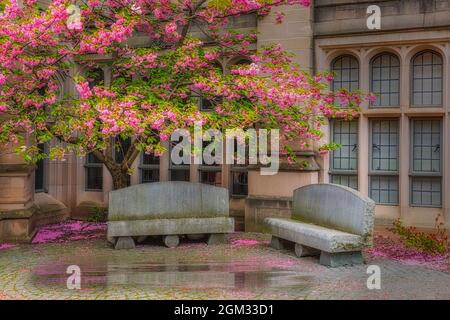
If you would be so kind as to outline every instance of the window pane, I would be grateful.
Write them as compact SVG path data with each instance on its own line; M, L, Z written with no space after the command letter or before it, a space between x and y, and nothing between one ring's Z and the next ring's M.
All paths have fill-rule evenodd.
M200 179L201 183L207 184L220 187L222 184L222 172L220 171L200 171Z
M152 154L145 154L144 152L142 162L143 165L160 165L160 157L158 157Z
M412 151L413 161L412 163L414 172L420 172L437 173L441 172L441 120L432 119L428 120L412 120L413 128L413 140L412 144L413 152Z
M101 191L103 188L103 168L101 167L87 167L86 170L87 179L87 183L86 188L89 190L96 190Z
M93 153L89 153L86 157L86 166L85 164L86 172L86 189L92 191L103 191L103 167L102 163Z
M387 53L375 58L372 62L372 78L371 91L377 96L377 100L372 104L375 106L399 106L399 94L400 66L399 59L394 55Z
M372 120L372 146L371 169L373 171L389 171L396 172L398 169L398 144L399 124L398 120Z
M419 177L413 177L411 183L411 204L414 206L437 207L442 207L441 178Z
M399 203L399 194L398 177L388 176L372 176L370 180L370 193L371 197L375 202L379 204L396 205Z
M412 105L428 105L433 106L442 104L442 71L443 65L441 56L432 52L425 52L418 55L413 59L412 64L413 81L412 82Z
M160 178L160 173L159 169L141 169L141 183L150 183L159 182Z
M189 182L190 180L190 172L189 168L185 168L187 169L175 169L177 170L171 169L170 172L170 181L184 181Z
M332 165L332 170L340 170L353 171L357 170L358 160L358 125L357 121L345 121L337 120L333 122L333 127L332 138L333 142L340 144L342 147L332 153L331 161Z
M246 172L232 172L232 194L235 195L241 195L245 196L248 195L248 173Z
M354 90L359 88L359 66L358 62L355 57L349 56L341 56L333 61L331 69L335 73L335 77L333 83L333 90L337 91L340 89Z
M340 185L355 189L356 190L358 190L358 177L355 175L333 175L335 174L331 175L331 183Z

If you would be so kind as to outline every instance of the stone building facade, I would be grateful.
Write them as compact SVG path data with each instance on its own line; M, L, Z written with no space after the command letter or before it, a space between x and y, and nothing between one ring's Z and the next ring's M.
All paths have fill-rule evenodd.
M377 102L364 104L359 118L351 122L330 120L325 140L340 143L343 148L325 157L318 156L314 150L298 152L298 156L311 164L307 169L289 165L282 160L280 172L274 176L261 176L257 168L224 165L219 167L190 166L178 167L171 165L168 153L159 159L143 155L136 160L129 184L177 180L208 183L229 188L231 213L236 219L237 230L264 231L262 220L268 216L287 216L290 212L292 191L301 186L313 183L339 183L356 189L377 201L377 224L387 225L399 217L408 225L430 228L435 226L435 217L444 220L446 227L450 227L450 77L450 0L390 0L368 1L344 0L315 0L311 8L283 7L286 16L284 24L276 24L275 15L259 19L247 17L238 24L243 28L257 28L259 33L258 46L270 43L280 43L284 49L294 52L302 68L315 72L332 69L336 74L334 88L344 87L378 94ZM92 157L67 156L65 161L42 161L36 168L25 164L17 155L3 147L0 153L0 240L30 240L34 234L36 226L70 217L85 218L99 207L105 207L108 202L108 194L113 188L112 180L107 170ZM377 4L381 9L381 30L369 30L367 26L367 7ZM244 56L221 62L225 72L232 64L245 62ZM69 82L61 80L64 92L73 92L74 88ZM101 72L107 84L109 71L105 69Z

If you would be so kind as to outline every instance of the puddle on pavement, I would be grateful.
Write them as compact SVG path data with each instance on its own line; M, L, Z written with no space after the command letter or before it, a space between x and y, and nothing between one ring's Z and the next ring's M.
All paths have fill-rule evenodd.
M298 290L305 290L311 285L312 277L268 263L264 263L254 257L247 260L237 261L228 260L194 263L190 261L178 261L173 258L157 263L147 263L143 262L135 263L124 261L100 259L92 257L88 259L79 259L77 264L81 270L81 284L84 289L103 287L119 287L124 286L166 288L223 289L248 291L254 289L273 289L294 288ZM35 285L66 287L67 280L69 276L66 272L70 263L56 261L35 266L32 271L32 280Z

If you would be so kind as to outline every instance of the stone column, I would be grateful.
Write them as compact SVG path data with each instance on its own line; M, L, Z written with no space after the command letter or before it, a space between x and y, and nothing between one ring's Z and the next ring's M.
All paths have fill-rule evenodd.
M36 207L34 204L34 174L35 166L27 165L20 156L14 153L15 146L0 146L0 241L29 242L35 236L35 220Z
M261 175L261 167L257 165L249 167L249 176L248 180L249 188L249 194L246 200L245 217L245 232L262 232L266 231L263 222L266 217L275 217L290 218L291 214L292 198L294 190L306 185L319 183L319 176L320 168L316 161L315 154L312 150L301 150L294 148L300 143L292 143L291 145L296 156L296 163L290 164L285 156L280 158L280 166L279 171L276 175L270 176Z

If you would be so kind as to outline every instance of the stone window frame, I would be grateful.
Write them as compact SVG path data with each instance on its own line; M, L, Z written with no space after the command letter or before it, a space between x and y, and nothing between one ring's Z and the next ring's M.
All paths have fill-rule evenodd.
M347 133L356 135L356 142L353 146L356 149L349 152L356 152L356 162L355 169L349 169L335 168L334 164L335 156L336 151L332 151L330 155L330 171L329 169L330 181L333 183L342 185L358 190L359 188L358 174L359 160L358 147L359 149L359 123L358 119L353 120L349 121L340 119L333 119L330 123L330 142L336 142L335 136L336 128L336 122L354 122L356 125L356 133L349 132ZM347 183L343 183L343 179L347 179ZM350 144L346 147L350 148L351 146ZM352 159L350 156L348 160ZM351 129L349 126L349 130Z
M417 53L411 58L410 65L410 99L412 108L442 108L444 105L444 58L442 54L434 50L427 49L421 51ZM431 78L424 78L423 76L420 78L416 78L414 70L417 65L415 65L416 59L423 55L428 53L431 53L433 56L433 60L431 65L432 73ZM423 104L423 80L427 79L431 79L431 94L432 104ZM433 91L434 84L433 80L440 78L434 78L434 66L440 66L441 74L440 79L441 84L439 90L440 91ZM433 105L433 93L436 92L440 92L441 98L440 97L441 102ZM414 96L415 92L421 92L422 96L422 103L420 104L415 103L415 99ZM419 79L422 81L422 87L421 91L415 91L415 80ZM434 57L436 56L441 59L441 64L434 64ZM424 67L423 60L420 66Z
M443 156L444 152L443 147L443 119L438 117L431 117L427 118L411 118L410 139L410 182L410 206L413 207L442 208L443 204ZM440 142L437 146L431 146L431 150L435 147L439 152L439 171L420 171L414 169L414 163L416 159L414 154L415 152L415 136L416 132L415 129L417 121L439 121ZM431 197L431 201L428 203L423 203L423 193L429 193ZM437 193L439 194L439 203L433 203L432 195ZM414 197L414 193L421 195L421 201L417 203ZM423 190L424 183L431 185L430 190ZM421 185L421 189L415 189L415 183L420 181ZM433 190L436 182L438 182L439 186L437 190ZM433 127L431 127L431 134L433 134ZM419 147L424 147L424 145L420 143ZM432 161L437 159L424 159ZM433 150L432 152L437 152Z
M369 120L369 196L381 205L398 206L400 197L399 166L400 153L399 149L400 139L400 118L374 118ZM389 160L388 168L383 170L374 169L374 150L375 146L374 141L375 128L374 126L375 122L380 122L380 126L382 121L396 122L397 126L396 133L391 130L391 124L389 124L388 131L383 133L390 135L388 145L381 145L389 149L388 162ZM388 201L381 201L381 195L374 197L374 192L387 192L388 197ZM396 161L395 169L390 169L392 160ZM391 153L391 148L396 147L395 157ZM391 135L393 135L396 134L395 143L391 141ZM387 186L383 188L381 184L383 180L387 182ZM373 185L378 181L378 186L376 189ZM378 134L382 134L381 127ZM387 159L379 157L378 160ZM395 198L391 201L391 196Z
M401 80L401 61L399 57L395 54L390 52L383 52L376 55L371 59L369 64L370 78L370 91L377 94L377 102L383 94L389 94L389 104L370 103L369 108L393 108L391 107L400 108ZM374 80L374 64L377 59L381 59L380 66L380 79ZM383 92L382 85L383 81L389 81L389 92ZM398 81L398 91L391 91L391 82ZM389 69L389 78L383 78L382 72L383 68ZM389 56L389 66L383 66L383 57ZM392 72L392 68L395 68L398 67L398 78L393 77ZM380 81L380 87L379 91L375 91L374 86L374 81ZM398 98L397 103L391 103L391 96L396 94ZM399 65L392 65L392 59L396 59Z

